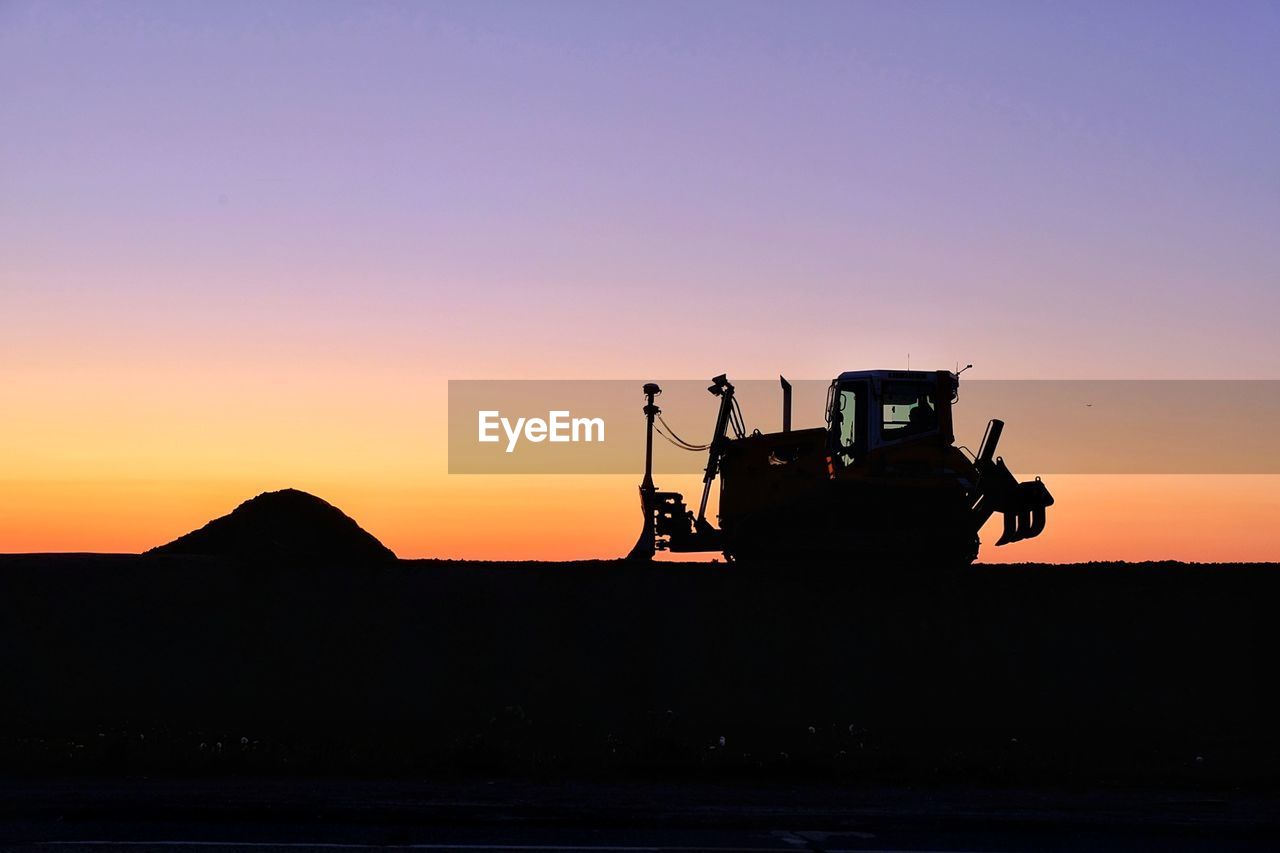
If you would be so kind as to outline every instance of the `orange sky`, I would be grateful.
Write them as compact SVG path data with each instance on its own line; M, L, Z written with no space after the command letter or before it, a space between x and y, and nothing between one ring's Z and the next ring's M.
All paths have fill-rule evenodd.
M0 551L139 551L176 537L231 509L242 500L264 490L295 486L314 492L343 509L403 557L454 557L476 559L567 559L621 556L639 533L635 478L615 476L438 477L418 484L357 482L296 478L274 480L245 477L212 478L199 482L172 480L6 480L0 483ZM1046 532L1038 539L997 549L989 544L1000 534L998 517L985 531L982 561L1052 561L1176 559L1195 561L1279 561L1280 551L1274 524L1280 513L1280 476L1147 475L1143 476L1058 475L1046 477L1057 499ZM664 478L659 484L697 494L698 477Z
M624 554L638 533L636 495L642 449L638 447L636 475L451 476L447 472L444 381L418 378L410 367L338 361L297 365L263 359L255 369L243 361L234 368L179 357L166 362L20 365L0 368L9 396L25 404L7 411L0 448L0 551L139 551L175 538L262 491L296 486L338 505L402 556L492 559L609 557ZM1280 560L1280 540L1273 522L1280 514L1280 476L1069 476L1044 474L1056 498L1047 531L1037 540L982 551L982 559L1068 561L1097 559ZM697 495L697 475L659 477L659 485Z
M486 559L550 559L607 557L625 554L638 532L637 488L642 448L636 447L636 475L451 476L447 472L445 382L421 377L411 367L337 360L296 364L269 359L228 365L181 357L142 364L119 358L71 366L63 361L0 367L9 399L24 403L6 411L0 455L0 552L55 551L139 551L174 538L263 491L296 486L338 505L402 556ZM1043 474L1056 498L1047 529L1037 540L981 551L985 561L1049 561L1174 559L1199 561L1280 560L1280 476L1149 475L1145 476L1063 475ZM659 476L659 486L698 494L698 476ZM984 539L998 538L998 517ZM973 447L978 437L959 437Z

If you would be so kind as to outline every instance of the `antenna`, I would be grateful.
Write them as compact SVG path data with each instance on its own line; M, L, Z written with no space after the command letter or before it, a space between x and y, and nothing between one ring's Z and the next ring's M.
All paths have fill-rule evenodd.
M907 370L910 371L910 354L908 351L907 356Z
M957 369L956 374L957 378L961 373L973 367L973 364L967 364L963 369ZM958 362L956 362L957 366L958 367Z

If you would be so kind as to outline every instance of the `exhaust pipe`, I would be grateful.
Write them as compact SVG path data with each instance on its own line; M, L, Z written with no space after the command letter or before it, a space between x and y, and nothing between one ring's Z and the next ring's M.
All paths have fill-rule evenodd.
M792 398L792 385L781 374L779 378L781 383L783 398L782 425L782 432L791 432Z

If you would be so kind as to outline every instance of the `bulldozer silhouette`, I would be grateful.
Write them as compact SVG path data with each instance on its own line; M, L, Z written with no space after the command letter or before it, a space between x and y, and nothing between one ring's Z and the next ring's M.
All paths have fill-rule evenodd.
M665 424L655 400L662 390L651 382L643 387L647 425L645 471L639 492L645 525L628 558L647 561L658 552L721 552L729 561L813 557L941 565L970 563L978 557L980 530L996 511L1004 515L1004 529L997 546L1039 536L1054 499L1039 478L1019 483L995 452L1005 424L991 419L976 456L955 445L951 407L958 401L959 372L869 370L842 373L829 384L825 427L791 430L791 386L782 376L783 424L781 432L747 434L733 386L724 374L714 378L708 390L721 400L710 444L694 445L679 438ZM681 493L658 490L652 476L655 420L660 434L686 450L708 452L698 513L688 509ZM719 528L705 517L711 486L720 479Z

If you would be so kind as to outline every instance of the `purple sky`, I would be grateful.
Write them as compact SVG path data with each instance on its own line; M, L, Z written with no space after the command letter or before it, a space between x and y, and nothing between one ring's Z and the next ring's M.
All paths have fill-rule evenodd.
M0 3L0 355L27 364L62 364L87 357L132 365L173 358L235 370L304 353L360 364L414 363L424 376L713 374L825 376L867 366L978 364L981 376L1280 376L1273 329L1280 296L1280 5L1241 3L250 3Z

